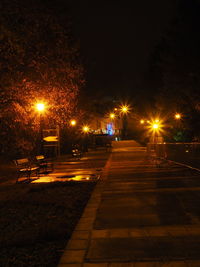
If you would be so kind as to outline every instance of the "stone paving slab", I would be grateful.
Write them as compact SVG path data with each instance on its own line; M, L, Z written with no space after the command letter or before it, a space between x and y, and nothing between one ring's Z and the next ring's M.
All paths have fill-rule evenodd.
M154 237L116 238L109 238L111 239L103 238L95 239L91 241L90 248L87 254L86 259L89 261L128 261L153 261L158 260L162 261L166 258L170 258L174 260L195 259L200 260L200 255L199 251L200 243L200 237L169 237L164 236L160 237Z
M196 236L200 237L200 225L183 225L179 226L175 225L171 225L169 226L161 226L157 227L157 226L152 227L150 226L146 227L126 228L115 228L117 229L111 228L113 229L96 230L96 229L91 231L91 239L102 238L107 237L135 237L154 236L152 237L161 236L185 236L187 239L187 236Z

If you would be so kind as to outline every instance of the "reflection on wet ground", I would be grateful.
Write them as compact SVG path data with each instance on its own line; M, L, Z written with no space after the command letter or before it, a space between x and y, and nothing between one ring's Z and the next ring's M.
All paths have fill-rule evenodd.
M69 159L62 158L62 160L56 162L55 165L54 172L46 174L41 174L39 178L37 179L33 179L32 178L31 183L43 183L60 182L79 181L86 182L91 181L95 181L99 179L102 171L102 166L103 168L107 159L108 155L106 155L104 151L98 151L96 152L88 153L88 155L83 157L79 160Z
M44 176L42 176L39 178L34 180L33 179L31 183L42 183L59 182L78 181L94 181L99 179L100 175L96 174L74 174L69 174L71 175L64 173L55 173L54 175L52 174Z
M54 171L49 173L49 171L41 173L39 178L35 176L35 174L31 175L30 180L26 177L20 177L17 184L24 183L46 183L57 182L80 181L95 181L99 179L108 158L110 154L105 148L95 150L91 150L84 154L80 160L73 158L69 154L59 156L54 162ZM9 172L6 166L4 171L3 167L0 170L0 185L14 185L16 182L17 174L16 167L13 165L9 167Z

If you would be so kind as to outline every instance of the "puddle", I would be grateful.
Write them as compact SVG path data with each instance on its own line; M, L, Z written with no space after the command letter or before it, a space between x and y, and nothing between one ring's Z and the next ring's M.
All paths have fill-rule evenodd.
M90 181L94 181L99 179L100 177L100 175L92 174L85 174L81 175L70 175L52 176L44 176L31 182L34 183L42 183L59 182L78 181L86 181L84 182Z

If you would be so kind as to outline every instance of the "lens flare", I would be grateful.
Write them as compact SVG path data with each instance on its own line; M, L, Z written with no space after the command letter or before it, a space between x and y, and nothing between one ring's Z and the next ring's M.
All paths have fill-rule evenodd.
M120 112L124 114L126 114L130 112L130 106L125 104L126 105L121 105L120 108Z
M85 125L82 127L82 131L85 133L89 132L89 126Z
M40 112L44 111L45 107L44 103L37 103L36 105L36 109Z

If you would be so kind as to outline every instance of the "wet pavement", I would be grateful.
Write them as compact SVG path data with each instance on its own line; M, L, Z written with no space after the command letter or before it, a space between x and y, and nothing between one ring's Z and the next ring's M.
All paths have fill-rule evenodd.
M100 179L84 212L79 222L76 227L60 261L59 266L90 267L117 267L121 266L130 267L184 266L195 267L200 267L200 173L196 171L171 163L161 162L158 164L151 160L147 157L145 148L141 147L134 141L124 141L122 142L115 142L112 153L105 167Z
M84 182L98 180L102 174L103 168L109 156L109 152L104 148L100 148L96 150L92 150L88 152L84 153L83 157L79 160L69 155L63 155L57 158L54 162L54 168L53 172L41 173L39 177L32 175L30 181L25 177L19 178L19 183L24 183L28 182L33 183L46 183L57 182L80 181L86 181ZM16 183L17 171L16 173L16 169L11 176L7 179L5 181L1 180L1 185L11 185Z
M82 158L81 159L71 158L64 156L58 158L54 165L54 171L51 173L46 174L48 175L41 175L39 179L33 180L32 183L43 183L56 182L79 181L92 181L97 180L99 179L102 172L104 166L109 154L106 150L102 148L95 151L90 151L84 154Z

